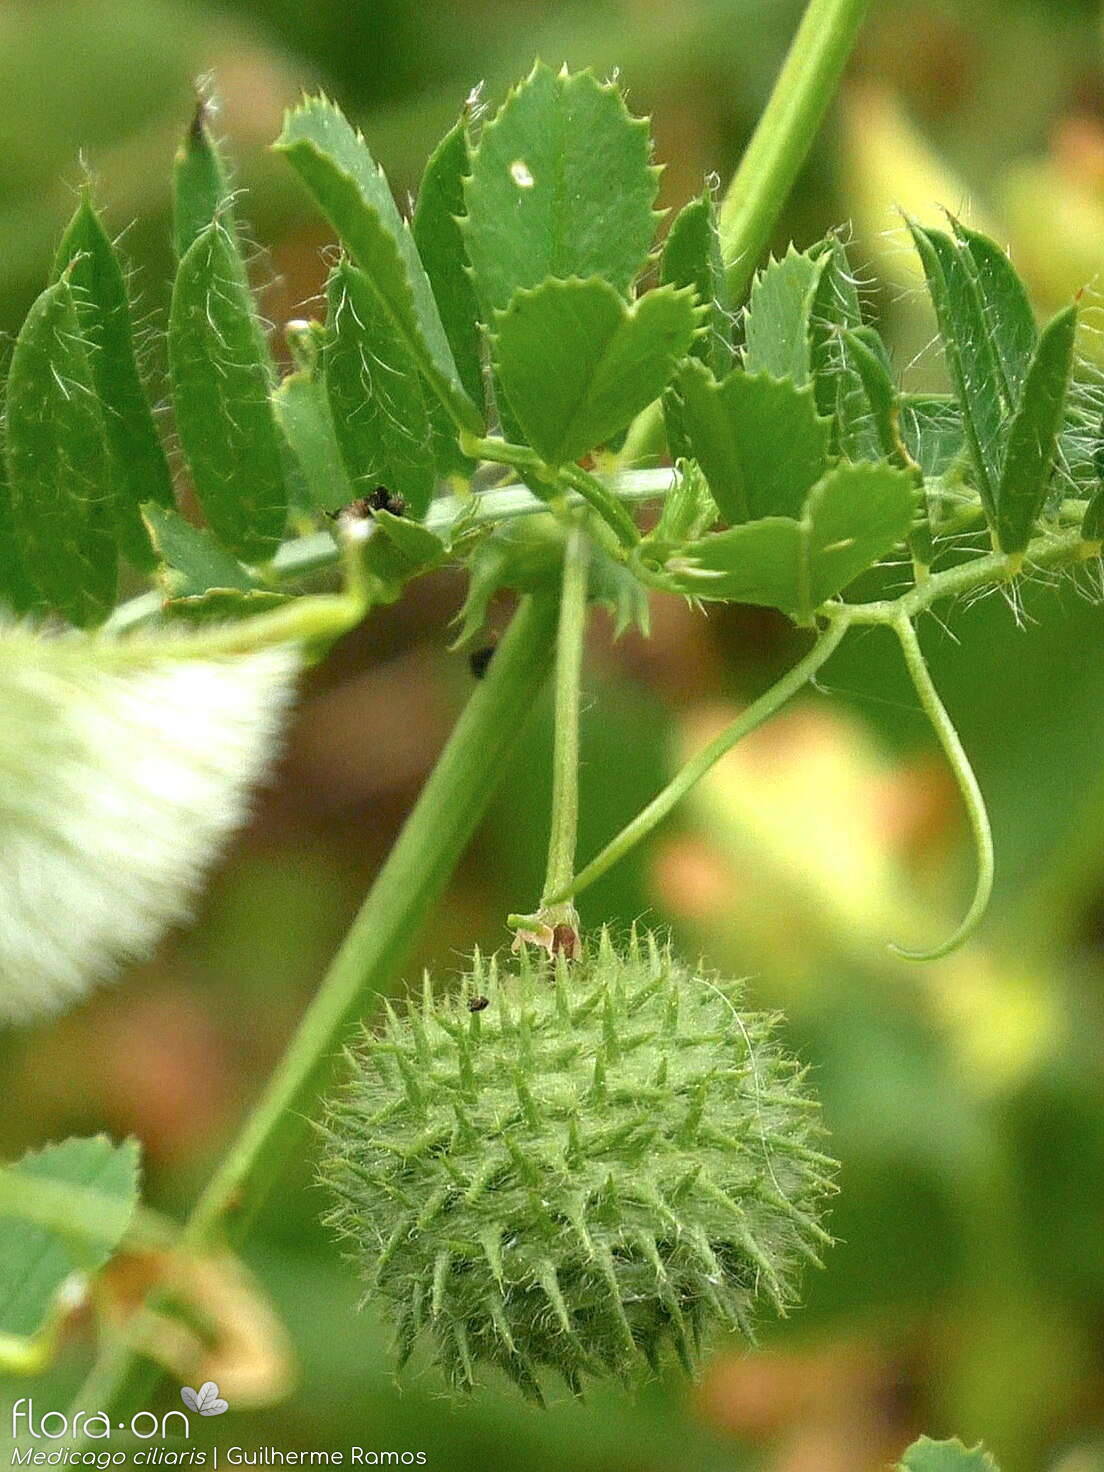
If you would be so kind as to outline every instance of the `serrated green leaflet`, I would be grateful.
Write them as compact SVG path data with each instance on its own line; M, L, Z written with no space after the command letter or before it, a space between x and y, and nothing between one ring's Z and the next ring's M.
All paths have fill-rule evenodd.
M16 342L8 381L6 443L12 519L24 566L50 607L81 628L96 625L108 615L115 600L117 555L110 510L111 466L104 424L72 291L65 277L42 293L27 315Z
M933 538L922 471L910 454L902 434L899 396L892 379L882 343L873 329L861 327L851 331L842 330L841 337L844 359L860 385L867 409L865 419L849 425L840 437L852 459L883 460L909 473L916 489L915 520L908 539L915 563L929 568L933 555Z
M333 270L328 286L328 336L323 355L323 375L336 438L354 495L368 494L381 484L404 498L412 516L420 519L427 510L435 485L435 462L425 399L411 354L367 276L346 261Z
M313 98L288 114L276 148L285 153L354 259L372 283L394 330L457 423L478 434L483 430L482 415L465 390L451 350L435 297L410 231L398 212L385 177L364 143L339 110L324 98Z
M231 191L224 163L208 127L209 108L205 101L200 100L190 125L178 149L173 165L173 242L178 261L182 259L198 235L218 217L228 229L233 229L230 207Z
M1003 468L996 495L996 529L998 545L1003 552L1013 553L1025 550L1042 507L1054 468L1073 356L1077 322L1077 309L1072 306L1055 316L1040 336L1023 384L1021 402L1009 428Z
M748 373L767 373L778 379L790 379L799 387L805 385L811 377L812 325L813 309L821 279L830 260L824 251L799 253L792 246L781 260L772 259L756 277L750 293L745 326L744 366Z
M591 73L557 74L539 62L526 81L514 89L492 122L484 128L465 187L467 213L464 228L475 284L488 321L493 310L506 308L518 287L535 287L547 278L601 277L624 294L644 264L655 231L657 174L650 162L651 144L647 122L631 118L616 87L599 83Z
M246 591L254 587L254 581L247 570L209 531L195 527L176 511L151 504L143 507L142 512L153 546L162 565L161 580L166 592L176 597L200 595L213 588Z
M177 428L199 501L211 530L238 557L249 564L265 561L274 554L286 526L289 497L282 444L270 400L270 360L242 272L236 242L221 222L215 221L199 234L181 261L174 286L168 337L173 398Z
M485 409L480 319L459 218L464 212L463 180L470 169L466 112L445 136L428 160L420 185L412 225L414 241L432 288L459 375L467 394L483 413ZM459 449L455 424L436 398L428 406L432 426L438 475L459 474L469 479L475 466Z
M549 466L568 462L609 441L634 415L659 396L690 346L697 316L691 289L657 288L629 307L617 291L603 279L548 281L531 290L520 289L505 312L497 314L492 347L496 371L513 413L529 443Z
M870 405L860 377L846 350L846 333L864 331L858 294L843 247L835 237L821 245L823 265L815 290L810 315L810 361L819 413L831 418L830 451L854 460L878 458L880 452L877 437L870 422Z
M90 1276L106 1263L126 1233L139 1199L139 1146L133 1139L117 1145L103 1136L83 1139L70 1139L27 1154L4 1174L5 1189L0 1190L0 1332L21 1337L33 1336L48 1322L64 1282L75 1270ZM36 1181L95 1193L101 1204L95 1215L82 1208L82 1219L97 1230L71 1237L19 1217L18 1176L34 1177Z
M998 1472L997 1464L981 1445L969 1449L958 1439L936 1441L924 1436L907 1449L899 1465L899 1472Z
M718 378L723 377L734 364L730 302L717 227L715 202L709 190L683 207L666 235L660 268L660 283L677 287L693 287L699 306L704 307L704 330L691 343L690 354L705 363ZM667 443L674 458L689 458L690 449L683 422L681 397L675 389L670 389L663 395L663 408L667 432Z
M54 279L66 274L72 290L102 412L113 464L111 509L119 548L135 568L147 569L153 566L153 556L138 507L147 500L171 507L174 493L169 468L137 366L130 308L123 269L117 253L86 192L64 236L55 259Z
M951 215L952 229L968 265L972 268L997 364L1006 408L1010 410L1020 401L1038 337L1034 316L1024 287L1005 252L991 239L969 228Z
M329 402L322 379L304 371L297 371L284 378L273 396L273 406L278 424L300 468L309 502L304 511L314 510L333 511L353 500L353 491L339 448Z
M483 381L478 309L460 221L465 209L463 182L470 169L466 116L460 118L429 157L419 188L412 224L413 238L430 283L461 381L473 404L483 405Z
M699 304L705 311L703 324L705 329L691 345L690 352L710 367L716 376L721 377L731 368L734 355L730 303L717 226L715 200L708 190L685 206L674 219L665 239L660 268L660 283L677 287L693 287Z
M828 453L828 422L817 415L812 385L799 389L791 382L735 370L719 384L700 363L688 362L680 372L678 384L684 405L684 421L693 451L723 517L732 525L773 515L799 516L809 489L825 471Z
M5 436L5 415L4 408L7 384L7 362L0 369L0 601L17 614L30 611L40 599L26 571L12 514L10 486L8 482L7 459L4 442Z
M684 545L669 561L663 578L669 588L702 599L751 603L778 608L803 624L811 622L816 607L839 592L907 536L913 515L914 489L908 474L886 466L841 464L827 474L811 489L800 520L776 516L756 520Z
M962 413L965 433L971 452L981 500L991 523L995 518L995 495L1000 473L1002 429L1006 412L1000 389L1000 372L974 269L968 264L963 249L947 235L910 222L911 233L923 266L940 331L941 344Z

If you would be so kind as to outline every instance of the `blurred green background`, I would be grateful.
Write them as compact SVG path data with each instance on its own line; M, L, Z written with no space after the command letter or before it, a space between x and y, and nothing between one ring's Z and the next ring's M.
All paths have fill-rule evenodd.
M986 1439L1007 1472L1090 1472L1104 1464L1104 620L1101 585L1084 578L947 610L920 634L990 801L999 857L998 896L981 935L957 956L922 969L889 959L884 942L936 940L957 914L970 878L959 804L886 635L858 636L829 664L820 691L732 756L654 842L586 895L584 920L670 924L683 947L748 980L755 1003L785 1008L792 1042L813 1065L843 1167L833 1252L790 1324L765 1328L761 1354L722 1344L703 1386L657 1385L634 1403L616 1391L535 1414L495 1386L461 1406L443 1399L429 1371L392 1385L383 1331L355 1309L358 1290L315 1220L321 1204L304 1157L252 1238L247 1262L288 1331L286 1343L247 1294L232 1312L215 1375L236 1409L216 1427L221 1445L424 1450L433 1469L578 1469L582 1472L863 1472L888 1465L917 1432ZM575 4L489 0L425 8L403 0L4 0L0 21L0 326L10 334L38 289L86 166L133 261L155 379L168 273L168 167L200 77L213 76L253 238L255 279L273 326L312 310L327 238L292 176L265 148L300 87L322 85L361 123L401 200L414 189L426 154L476 84L492 104L535 57L620 74L634 110L653 114L665 205L681 204L711 171L726 180L763 102L801 8L794 0L593 0ZM150 1201L183 1213L277 1056L437 753L471 684L466 659L446 652L462 582L440 573L349 637L307 682L281 769L209 890L194 928L58 1025L0 1037L0 1158L68 1132L135 1133L145 1143ZM776 234L803 243L848 220L853 262L908 383L939 383L942 369L894 208L964 210L1009 245L1042 313L1086 289L1085 353L1100 356L1094 296L1104 258L1104 19L1095 0L877 0L846 83ZM593 637L583 779L583 855L625 821L720 717L764 687L799 647L784 620L754 609L699 616L671 599L655 603L653 639ZM443 979L472 945L502 944L506 911L529 908L538 893L547 805L548 712L541 709L521 739L491 814L419 950ZM88 1361L88 1326L76 1326L47 1381L6 1389L57 1407ZM109 1296L122 1303L148 1264L118 1272Z

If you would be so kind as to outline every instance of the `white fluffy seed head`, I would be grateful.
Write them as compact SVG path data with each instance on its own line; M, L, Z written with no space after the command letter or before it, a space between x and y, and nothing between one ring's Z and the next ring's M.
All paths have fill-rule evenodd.
M224 841L246 817L249 794L272 760L299 664L298 653L289 646L217 658L189 655L188 636L116 642L75 635L41 635L24 626L0 625L0 1025L29 1021L65 1009L128 963L148 955L168 926L184 921L204 873Z

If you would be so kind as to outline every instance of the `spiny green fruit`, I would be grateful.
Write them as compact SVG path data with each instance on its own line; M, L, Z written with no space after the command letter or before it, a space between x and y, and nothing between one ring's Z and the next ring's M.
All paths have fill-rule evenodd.
M552 1368L577 1392L586 1378L657 1367L668 1344L692 1373L709 1328L733 1327L751 1339L755 1300L766 1297L780 1313L794 1301L800 1268L831 1240L818 1220L836 1165L816 1147L822 1128L801 1067L777 1045L773 1016L739 1013L741 983L712 978L676 959L667 944L648 933L617 949L604 930L576 959L475 959L457 993L440 1000L426 978L423 998L364 1039L352 1056L352 1078L329 1107L323 1177L337 1201L327 1218L358 1267L370 1299L382 1300L397 1326L402 1363L425 1330L451 1385L470 1389L480 1360L496 1365L539 1401L541 1371Z

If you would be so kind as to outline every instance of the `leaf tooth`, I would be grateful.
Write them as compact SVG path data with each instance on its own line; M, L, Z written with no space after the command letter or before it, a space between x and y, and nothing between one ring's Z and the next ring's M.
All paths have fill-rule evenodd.
M573 1337L576 1332L561 1291L555 1267L552 1261L546 1258L539 1263L537 1276L539 1283L550 1303L565 1334Z

